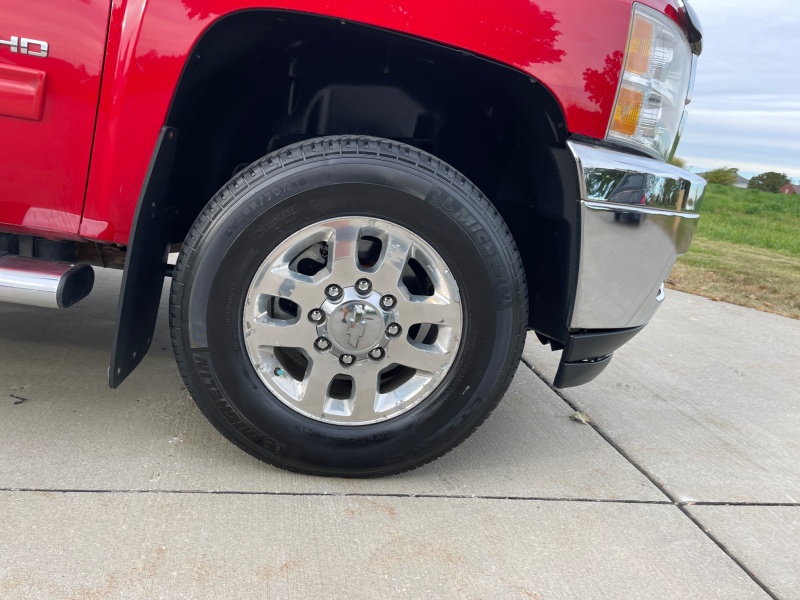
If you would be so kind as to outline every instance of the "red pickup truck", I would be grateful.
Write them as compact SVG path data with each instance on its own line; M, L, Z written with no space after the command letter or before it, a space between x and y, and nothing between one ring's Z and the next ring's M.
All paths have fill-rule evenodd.
M443 455L480 426L501 398L518 366L527 330L562 354L555 386L581 385L601 373L615 350L645 327L664 297L663 285L678 255L687 251L697 220L704 180L667 164L678 142L703 40L698 18L685 0L338 0L3 0L0 10L0 301L66 308L91 293L95 266L124 268L108 383L115 388L134 370L150 347L165 277L171 277L170 324L178 367L197 405L222 434L245 450L283 468L314 474L357 476L389 475L416 467ZM180 250L176 265L168 265L168 252Z

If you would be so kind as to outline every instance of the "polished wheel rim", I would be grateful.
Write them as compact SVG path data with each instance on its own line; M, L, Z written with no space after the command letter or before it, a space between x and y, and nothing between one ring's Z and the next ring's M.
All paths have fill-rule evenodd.
M260 379L275 396L291 409L317 421L347 425L365 425L394 418L408 411L428 398L451 368L461 341L463 314L458 287L443 259L426 241L404 227L379 219L351 216L322 221L296 232L272 251L258 269L248 289L244 307L243 329L248 355Z

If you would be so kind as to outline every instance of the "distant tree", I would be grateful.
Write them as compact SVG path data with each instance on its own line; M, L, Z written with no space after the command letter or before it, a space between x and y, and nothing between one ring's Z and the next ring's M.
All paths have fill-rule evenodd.
M731 186L735 183L738 176L738 169L725 167L723 168L716 169L706 172L703 176L708 183L715 184L727 185Z
M752 178L749 185L750 188L772 193L778 193L783 186L790 182L790 181L786 174L775 172L764 172Z
M681 158L677 156L673 156L669 161L670 164L676 166L680 168L685 169L687 168L687 165L686 160Z

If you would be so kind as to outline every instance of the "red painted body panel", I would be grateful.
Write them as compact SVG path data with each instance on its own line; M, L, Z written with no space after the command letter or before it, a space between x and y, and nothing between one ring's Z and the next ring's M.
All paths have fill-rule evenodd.
M221 17L240 10L263 8L300 11L355 21L459 47L516 68L539 80L551 91L563 109L570 132L603 139L610 116L629 27L632 0L499 0L491 4L481 0L406 0L402 3L379 0L178 0L113 0L95 141L80 235L87 238L124 244L128 241L133 214L157 136L164 122L186 59L202 33ZM646 0L642 3L676 16L672 0ZM74 10L92 0L50 0L49 4L67 4ZM87 100L96 83L91 71L84 95L72 89L73 94ZM73 232L75 212L61 210L72 218L60 231ZM16 223L4 209L0 200L0 221ZM52 146L62 148L68 142L63 138ZM90 135L89 124L80 133ZM26 0L9 0L16 6ZM72 167L81 161L74 157Z
M49 56L44 58L12 52L8 46L0 46L0 65L45 72L40 120L0 115L0 229L60 238L77 237L84 200L100 83L101 68L105 45L110 0L3 0L0 4L0 39L9 40L12 36L46 40L50 46Z

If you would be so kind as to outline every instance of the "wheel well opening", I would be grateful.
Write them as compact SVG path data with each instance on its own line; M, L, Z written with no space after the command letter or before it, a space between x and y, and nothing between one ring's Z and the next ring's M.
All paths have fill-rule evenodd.
M347 134L380 136L416 146L448 162L472 180L495 205L511 229L525 263L531 302L531 326L552 336L566 324L567 291L576 249L572 241L577 213L577 182L564 158L567 133L561 109L546 88L523 73L461 51L392 32L317 16L279 11L260 10L237 13L220 20L205 33L188 60L166 122L181 131L169 187L170 202L177 210L170 240L180 243L206 202L234 173L271 151L311 137ZM554 319L560 326L548 331Z

